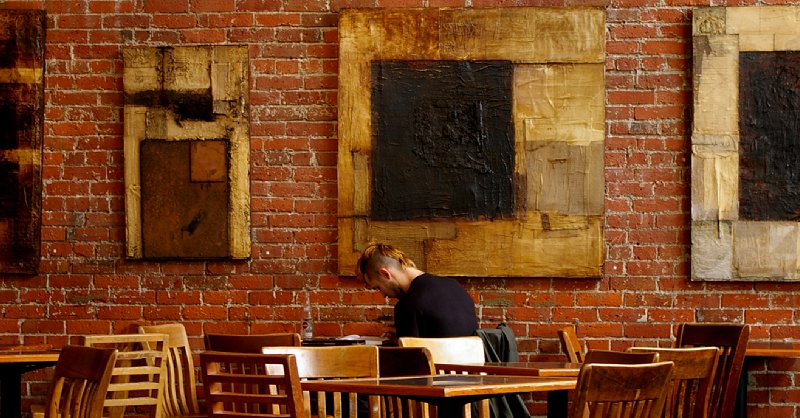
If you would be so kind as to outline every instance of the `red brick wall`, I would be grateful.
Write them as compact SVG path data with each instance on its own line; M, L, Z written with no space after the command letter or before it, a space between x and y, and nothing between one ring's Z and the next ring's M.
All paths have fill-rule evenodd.
M357 281L336 276L336 164L337 12L342 7L465 6L601 6L607 9L606 272L604 279L463 279L478 304L482 327L492 327L504 319L515 328L523 355L558 354L555 329L574 322L590 347L621 349L639 341L668 345L674 337L675 323L691 320L751 323L753 339L800 340L797 313L800 284L696 283L689 281L691 58L691 8L710 3L690 0L629 0L580 2L567 0L235 0L0 1L0 8L45 8L48 13L42 250L41 275L34 277L0 276L0 343L40 343L63 344L84 333L132 332L140 322L183 321L199 350L203 332L265 332L298 330L303 287L312 287L319 335L382 334L380 321L391 317L391 304L375 292L365 292ZM124 246L121 48L126 45L166 45L201 43L249 44L251 72L251 177L253 257L249 262L157 262L124 260ZM751 376L750 417L800 416L800 392L795 384L800 362L782 360L754 362ZM47 371L27 374L26 384L36 400L46 391Z

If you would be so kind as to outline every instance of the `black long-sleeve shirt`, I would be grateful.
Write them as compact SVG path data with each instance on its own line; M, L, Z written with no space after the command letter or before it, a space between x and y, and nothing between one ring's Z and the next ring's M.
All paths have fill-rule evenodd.
M441 337L472 336L477 329L477 321L474 302L463 287L454 278L440 277L425 273L413 279L406 294L399 299L394 308L395 325L397 337L403 337L407 336L432 338Z

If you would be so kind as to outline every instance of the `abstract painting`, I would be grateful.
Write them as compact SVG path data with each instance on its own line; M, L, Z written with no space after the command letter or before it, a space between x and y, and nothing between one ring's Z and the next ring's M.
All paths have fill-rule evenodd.
M693 27L694 69L694 115L692 141L692 279L714 281L800 281L800 261L798 245L800 238L800 160L798 156L800 119L800 6L766 6L762 7L716 7L695 9Z
M387 242L401 248L423 269L439 275L478 277L601 277L604 258L603 233L605 108L604 104L605 18L602 8L532 8L504 8L344 9L340 16L338 152L339 274L352 276L359 253L369 241Z
M38 270L40 257L40 246L42 183L41 172L44 111L44 61L46 20L44 10L0 10L0 273L36 274Z
M249 143L249 73L247 48L238 46L195 46L191 47L133 47L124 49L125 132L125 156L127 256L131 258L174 259L246 258L250 256Z

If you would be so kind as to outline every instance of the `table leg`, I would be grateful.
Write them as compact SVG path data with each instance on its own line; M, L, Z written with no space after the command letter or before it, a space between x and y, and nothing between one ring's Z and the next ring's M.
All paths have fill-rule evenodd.
M736 418L747 418L747 397L748 387L749 367L752 362L752 359L745 357L743 364L742 370L738 384L738 388L733 417Z
M456 399L444 399L436 402L437 412L437 418L463 418L463 414L465 403Z
M569 416L568 413L568 391L566 390L547 391L547 418L561 418Z
M14 368L4 368L2 376L0 376L0 417L19 418L21 415L20 407L21 399L21 380L22 370Z
M17 418L21 417L21 394L22 374L26 372L52 366L57 362L53 361L43 362L0 364L0 418Z

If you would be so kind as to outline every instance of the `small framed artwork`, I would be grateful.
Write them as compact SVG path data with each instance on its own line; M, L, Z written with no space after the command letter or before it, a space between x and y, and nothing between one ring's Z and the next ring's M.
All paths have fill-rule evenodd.
M249 147L249 73L247 48L238 46L194 46L190 47L131 47L124 50L125 129L126 237L127 256L131 258L164 259L181 259L248 258L250 254Z

